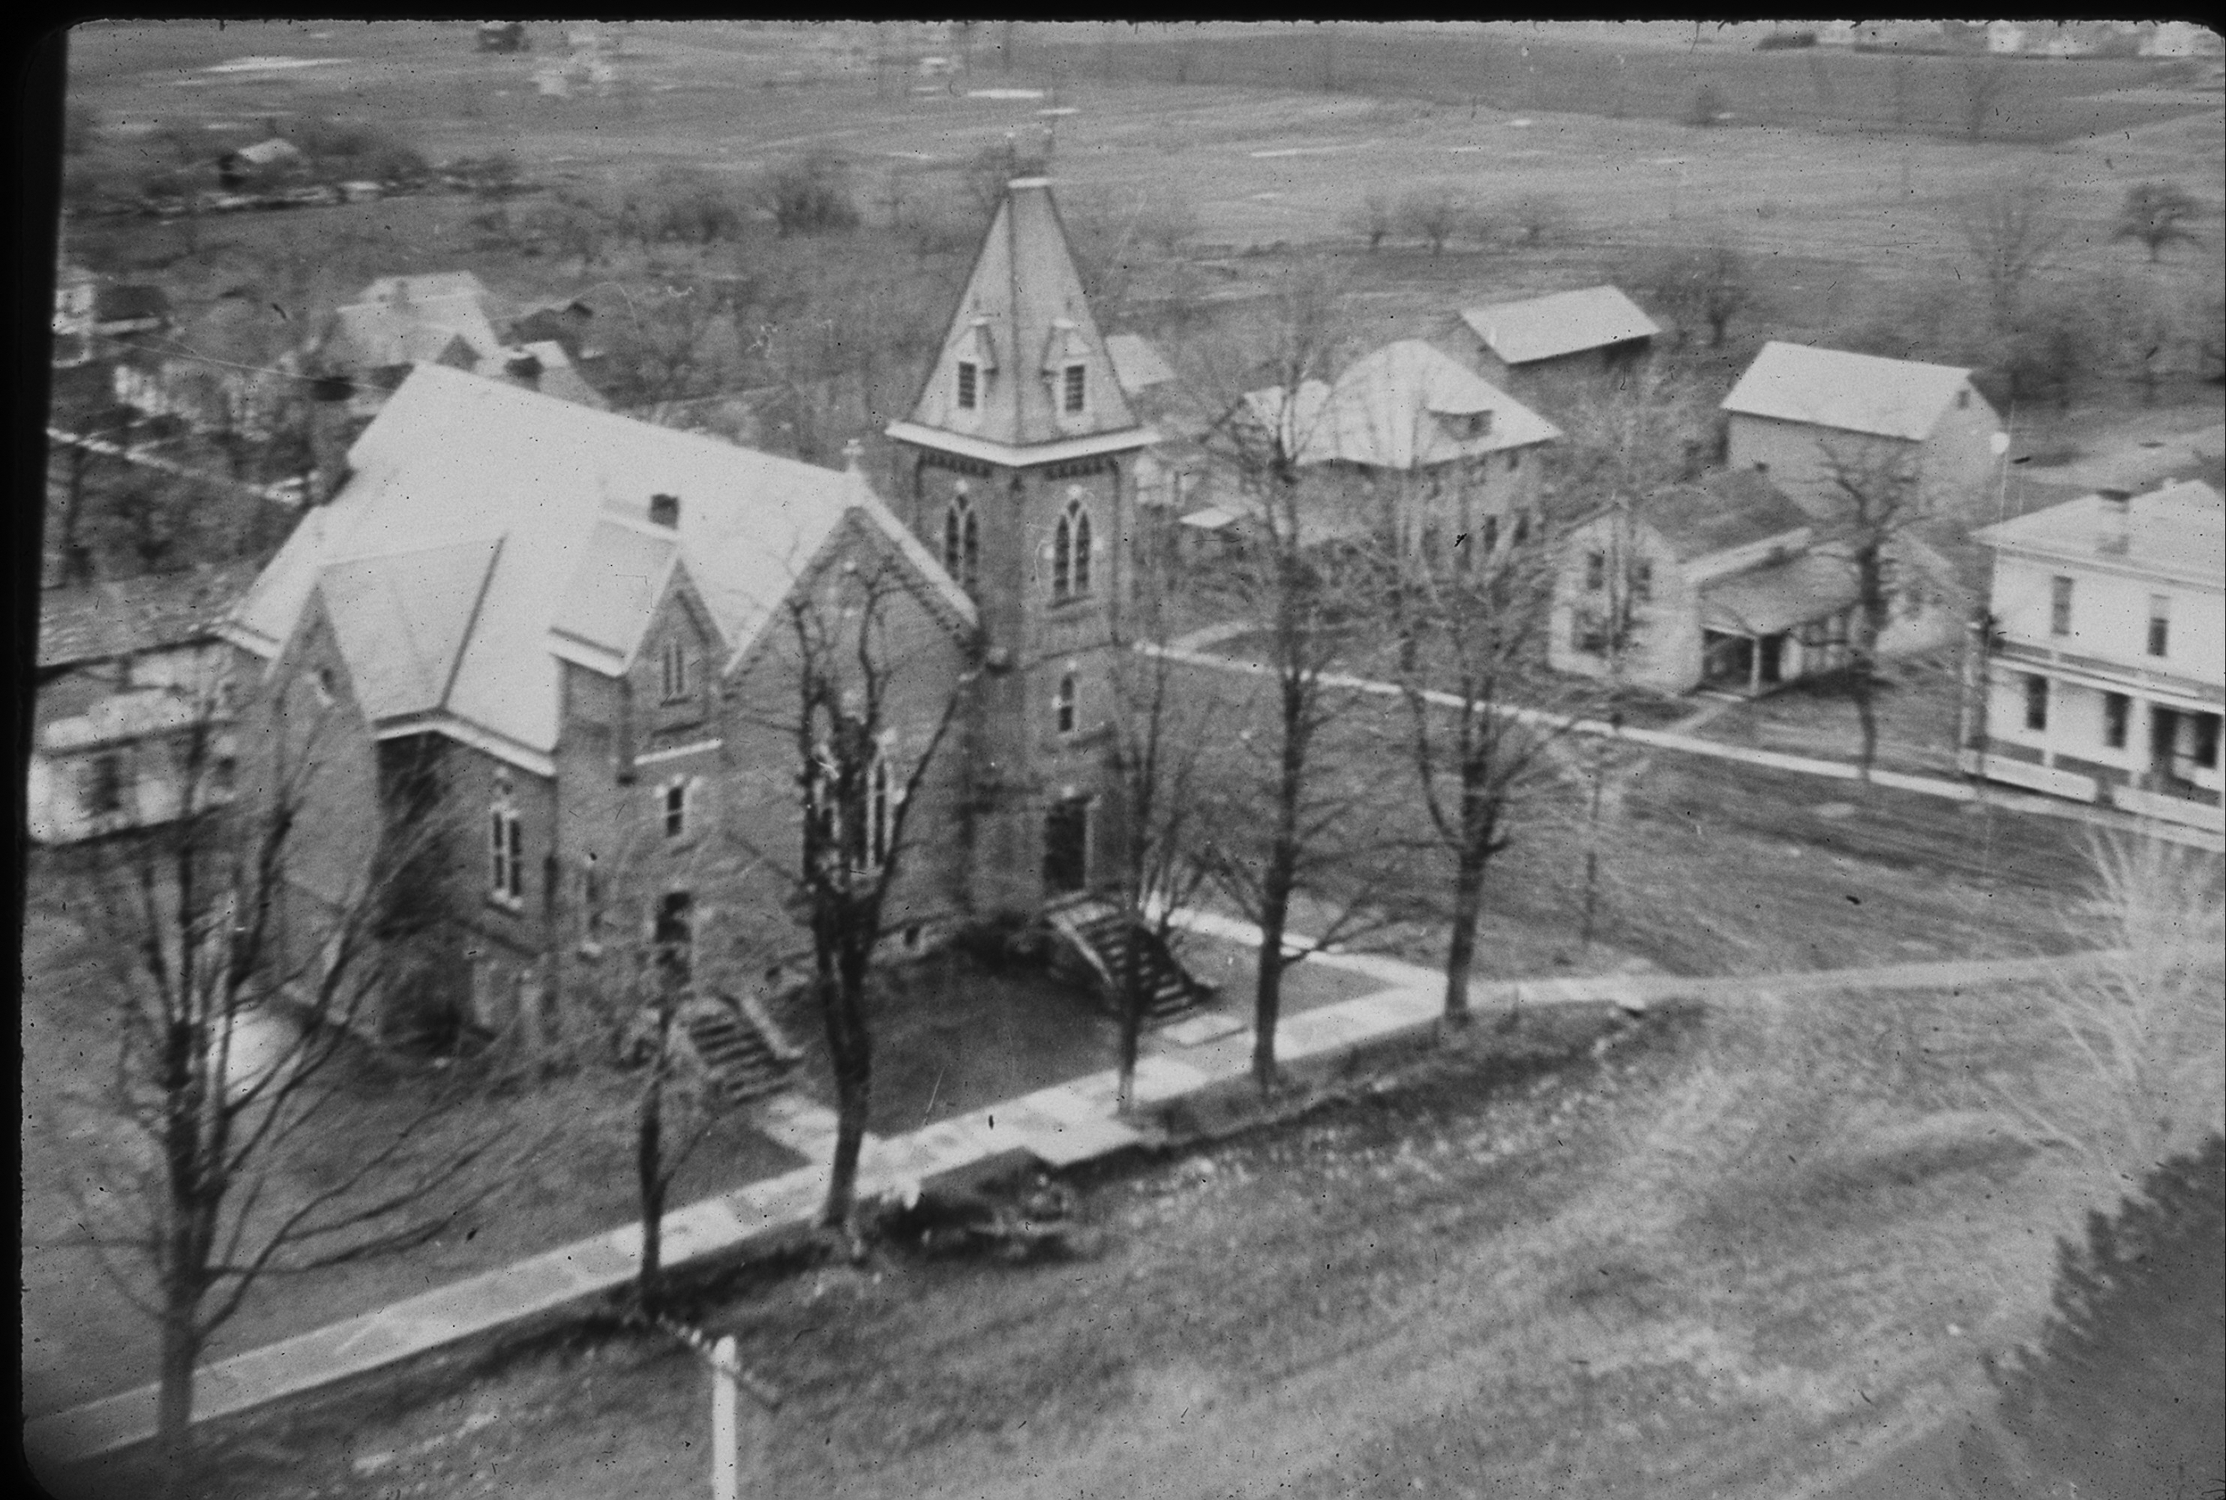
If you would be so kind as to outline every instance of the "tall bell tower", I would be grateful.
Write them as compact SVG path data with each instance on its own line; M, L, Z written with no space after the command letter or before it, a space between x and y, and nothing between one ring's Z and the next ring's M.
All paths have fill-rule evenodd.
M967 745L973 796L974 898L977 910L1025 909L1111 880L1124 831L1116 749L1114 661L1130 601L1135 459L1157 436L1139 422L1124 398L1080 283L1047 178L1010 182L911 415L886 429L905 457L899 504L919 537L977 602L987 652Z

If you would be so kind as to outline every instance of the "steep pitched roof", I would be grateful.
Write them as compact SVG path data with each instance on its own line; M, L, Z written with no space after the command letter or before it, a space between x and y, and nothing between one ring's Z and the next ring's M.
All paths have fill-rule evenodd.
M1173 369L1152 343L1139 334L1111 334L1104 340L1121 389L1131 396L1175 378Z
M1967 369L1771 341L1767 343L1721 405L1724 411L1916 441L1926 438L1960 392L1970 388Z
M252 563L101 581L82 587L46 590L42 596L37 664L42 670L115 659L127 654L189 644L210 637L216 624L231 610L253 583L256 571Z
M2226 497L2203 481L2185 481L2129 498L2122 524L2112 503L2100 495L2083 496L1973 533L1973 539L1984 544L2074 560L2103 559L2219 589L2226 576ZM2101 543L2122 533L2126 547L2105 551Z
M1755 471L1719 471L1688 485L1680 485L1648 495L1636 508L1637 517L1655 529L1681 559L1692 561L1809 527L1812 520L1774 485Z
M350 669L372 680L364 695L378 717L422 700L443 659L478 557L485 573L436 704L448 715L538 754L553 750L559 730L558 626L606 635L624 631L630 600L602 601L576 592L584 570L621 532L646 533L652 493L679 496L678 550L692 582L728 643L739 652L767 626L799 574L849 518L874 528L907 558L930 605L955 630L972 627L974 605L857 475L831 471L570 404L499 381L429 364L417 366L350 450L351 478L331 503L310 512L232 616L235 637L270 654L289 636L315 582L336 575L357 591L336 613ZM407 649L386 640L385 597L412 616ZM624 570L605 556L604 576Z
M365 713L374 720L437 709L443 701L501 543L500 538L485 537L383 556L350 558L323 567L318 579Z
M1285 440L1303 464L1340 461L1382 468L1409 470L1554 440L1562 435L1557 427L1423 340L1409 339L1386 345L1350 365L1332 385L1308 380L1288 400L1280 387L1248 393L1244 401L1254 419L1266 425L1284 424ZM1482 430L1470 436L1465 418L1484 418Z
M1037 445L1132 430L1139 428L1084 294L1047 179L1035 178L1011 182L982 244L969 279L910 416L910 425L1016 447ZM1085 370L1087 409L1073 415L1060 409L1061 371L1078 362ZM976 409L960 409L954 371L961 358L976 363L982 382Z
M1493 354L1508 365L1518 365L1653 336L1660 331L1657 325L1621 291L1611 284L1524 300L1464 309L1462 319Z

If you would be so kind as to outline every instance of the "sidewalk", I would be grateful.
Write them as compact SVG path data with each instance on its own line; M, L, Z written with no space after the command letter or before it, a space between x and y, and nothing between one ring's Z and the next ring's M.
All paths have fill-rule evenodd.
M233 1415L363 1374L526 1318L622 1288L635 1274L641 1227L633 1224L203 1367L196 1383L195 1420ZM1146 1140L1145 1134L1114 1117L1116 1078L1108 1069L887 1139L869 1138L860 1169L861 1198L892 1186L1032 1159L1057 1168L1104 1156ZM1476 1008L1610 1002L1634 1013L1672 999L1737 1000L1763 993L1958 988L2059 975L2120 956L2100 952L2052 958L1913 963L1874 968L1727 978L1626 974L1481 983L1474 988ZM1278 1059L1296 1065L1428 1033L1442 1014L1442 974L1395 958L1330 949L1311 953L1306 961L1375 977L1384 990L1281 1019ZM663 1223L663 1261L675 1268L809 1229L825 1192L823 1162L669 1212ZM1153 1106L1240 1082L1249 1074L1252 1033L1232 1016L1215 1026L1172 1027L1149 1040L1136 1077L1139 1103ZM148 1439L154 1433L156 1390L150 1385L26 1422L25 1446L50 1463L80 1461ZM824 1153L832 1135L832 1114L807 1100L776 1100L759 1108L767 1130ZM1200 934L1258 943L1258 929L1230 918L1197 912L1178 919Z
M2226 851L2226 835L2191 826L2137 818L2113 810L1989 785L1982 796L1967 782L1876 769L1871 778L1876 785L1962 803L1980 801L2008 811L2082 822L2099 827L2137 832L2213 852ZM1508 707L1498 710L1523 724L1565 729L1588 736L1611 736L1641 746L1849 782L1861 779L1854 763L1805 757L1702 739L1673 731L1614 727L1600 720L1570 720L1540 710ZM1181 645L1158 646L1147 644L1136 647L1144 654L1234 675L1270 676L1271 668L1200 652ZM1404 690L1397 684L1341 674L1323 674L1326 685L1379 696L1401 696ZM1436 706L1461 708L1458 696L1430 689L1421 696Z

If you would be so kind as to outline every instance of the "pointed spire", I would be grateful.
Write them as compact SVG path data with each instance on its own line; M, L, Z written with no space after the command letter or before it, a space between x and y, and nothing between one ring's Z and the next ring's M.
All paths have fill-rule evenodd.
M1026 447L1141 430L1121 389L1085 295L1047 178L1038 176L1009 182L920 395L900 436L932 442L920 429L1014 447Z

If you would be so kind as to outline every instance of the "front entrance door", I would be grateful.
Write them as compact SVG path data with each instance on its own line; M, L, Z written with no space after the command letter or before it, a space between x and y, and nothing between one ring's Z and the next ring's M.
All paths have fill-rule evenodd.
M1055 896L1083 890L1087 885L1089 817L1089 798L1077 797L1054 802L1047 812L1044 836L1044 884L1047 895Z
M1783 633L1760 638L1757 643L1759 650L1758 676L1761 685L1774 685L1780 682L1782 670L1782 653L1785 642Z
M687 892L669 892L662 898L657 912L654 936L655 957L661 979L669 986L676 989L688 985L692 967L692 895Z
M1742 690L1748 687L1753 664L1753 643L1750 638L1712 631L1703 631L1703 663L1704 681L1709 685Z

